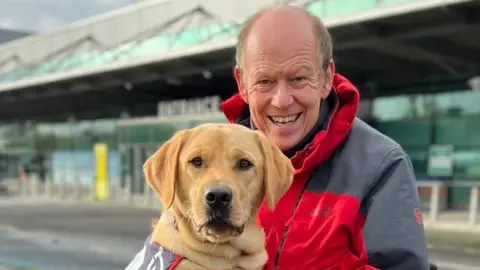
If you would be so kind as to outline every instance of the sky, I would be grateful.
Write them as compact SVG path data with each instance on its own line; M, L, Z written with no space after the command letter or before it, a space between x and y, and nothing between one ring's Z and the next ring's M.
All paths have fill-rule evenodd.
M63 26L72 22L111 10L119 8L130 4L134 0L0 0L0 28L15 30L22 30L40 32L48 31Z

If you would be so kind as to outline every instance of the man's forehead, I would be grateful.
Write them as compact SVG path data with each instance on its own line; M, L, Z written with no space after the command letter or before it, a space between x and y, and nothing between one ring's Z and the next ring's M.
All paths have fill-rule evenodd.
M310 71L317 68L317 53L315 39L303 39L301 38L294 40L289 39L288 36L282 37L257 36L259 38L253 37L251 41L244 49L245 68L251 72L253 72L252 68L257 72L263 71L271 73L279 72L284 73L306 71Z
M309 27L313 25L312 19L307 12L299 8L290 6L281 6L268 9L259 14L257 18L252 22L249 28L249 34L257 32L265 32L274 33L280 30L285 30L285 27L291 28L293 30L306 30L311 33L313 28Z
M276 56L278 61L284 61L280 58L285 58L285 61L292 57L303 53L307 58L311 56L312 52L316 50L315 34L313 30L312 23L305 14L288 10L279 9L277 10L267 11L256 20L251 27L245 42L244 53L254 55L256 59L258 57L263 58Z
M309 18L309 13L305 10L301 8L295 6L287 5L279 5L274 7L268 8L262 11L257 17L255 21L257 22L266 19L264 20L283 18L283 19L292 18Z

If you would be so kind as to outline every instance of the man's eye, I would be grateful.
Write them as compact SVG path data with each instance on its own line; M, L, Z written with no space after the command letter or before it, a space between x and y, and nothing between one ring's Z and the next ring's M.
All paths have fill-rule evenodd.
M308 78L304 77L296 77L292 79L292 81L297 82L302 82L306 80Z
M266 85L271 84L271 81L269 80L261 80L257 82L258 84L262 85Z
M196 157L191 160L190 161L191 164L195 167L199 168L203 166L203 161L200 157Z

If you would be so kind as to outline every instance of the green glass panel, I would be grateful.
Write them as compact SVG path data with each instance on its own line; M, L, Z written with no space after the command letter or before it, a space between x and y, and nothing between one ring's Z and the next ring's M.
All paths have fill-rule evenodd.
M128 142L131 143L146 143L150 141L151 135L151 128L148 126L131 126L129 132L130 137Z
M225 39L235 37L238 35L238 27L239 26L234 23L219 23L217 24L213 24L207 27L206 32L207 33L206 38L211 39L213 38L218 39Z
M427 166L428 152L428 148L426 147L411 147L406 146L404 149L408 155L411 160L415 173L417 176L417 178L423 178L421 179L427 178Z
M136 46L132 48L130 54L129 52L129 57L134 57L150 55L163 52L168 50L169 46L169 42L166 37L158 36L154 36L140 43Z
M307 6L307 11L308 11L312 14L319 17L323 17L323 16L325 13L325 2L323 1L314 1Z
M96 66L94 67L103 65L103 61L101 57L104 52L94 51L96 52L92 52L91 55L90 65L94 66Z
M351 14L356 12L360 12L371 9L375 8L377 0L364 0L360 1L356 0L326 0L325 3L324 17L332 17L342 15Z
M152 132L152 142L156 142L160 143L166 141L172 137L179 129L173 124L165 123L157 125L153 125L151 126Z
M58 150L70 150L74 148L72 134L71 125L67 123L57 123L59 124L54 124L53 128L53 132L55 137L56 143L55 148Z
M117 150L117 127L115 119L103 119L101 120L95 120L92 125L93 143L106 143L110 151L111 150ZM92 149L93 145L89 148Z
M7 124L2 126L0 130L0 138L2 151L17 150L22 149L26 149L34 147L32 138L34 138L34 129L23 124Z
M381 3L379 4L386 5L401 4L406 2L410 2L414 0L381 0ZM414 1L419 1L417 0L416 0Z
M429 146L430 134L431 126L428 121L418 120L402 120L396 121L382 122L378 124L377 129L384 134L390 137L396 141L400 144L406 146Z
M480 147L480 114L475 116L463 117L443 117L438 119L436 127L436 139L438 144L453 144L454 146L465 147L473 146Z
M54 132L54 126L51 124L37 124L36 127L36 135L35 140L36 146L36 150L43 153L47 152L54 151L56 147L56 140Z
M83 121L85 122L76 123L72 125L71 130L73 147L74 149L83 150L89 150L93 148L94 135L92 131L92 123L88 121Z

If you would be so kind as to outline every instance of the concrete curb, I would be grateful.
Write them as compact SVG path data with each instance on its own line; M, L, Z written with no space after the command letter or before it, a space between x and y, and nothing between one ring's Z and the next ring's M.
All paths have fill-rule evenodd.
M480 236L480 224L475 225L471 225L466 222L458 221L440 221L435 223L425 222L424 224L425 230L442 231L446 232L459 233L478 234L476 235Z
M480 249L471 247L467 247L458 245L459 246L449 244L435 243L428 242L427 245L428 249L431 250L441 251L448 252L452 252L464 254L473 255L480 255Z
M456 231L451 230L426 228L426 237L429 249L436 250L451 252L458 252L468 254L480 254L480 234L458 230Z

